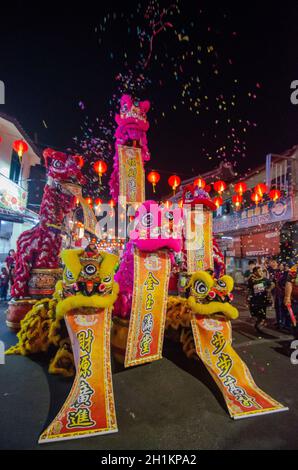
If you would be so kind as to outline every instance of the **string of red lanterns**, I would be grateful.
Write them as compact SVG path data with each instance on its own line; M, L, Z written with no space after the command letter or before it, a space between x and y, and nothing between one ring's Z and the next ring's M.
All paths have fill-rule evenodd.
M181 182L181 181L180 177L176 175L173 175L169 177L168 182L169 186L172 188L173 192L174 196L176 192L176 190L179 186Z
M147 179L152 185L154 194L156 191L156 185L160 180L160 174L156 171L152 171L147 175Z
M13 150L18 154L20 162L21 164L22 160L23 154L27 152L29 148L27 144L24 140L15 140L13 144Z
M245 182L238 182L240 183L236 183L234 188L236 193L237 193L241 196L246 192L247 188L247 186Z
M204 189L206 186L206 181L202 178L201 177L197 178L194 182L194 186L196 186L201 189Z
M256 185L254 189L255 193L257 193L262 199L265 193L266 194L268 190L266 185L264 183L260 183Z
M243 198L241 194L237 194L232 196L232 201L235 205L237 210L238 209L241 207L241 206Z
M269 196L275 203L279 198L280 200L281 195L281 191L277 189L273 189L269 192Z
M226 183L224 181L220 180L215 182L214 182L213 186L215 191L219 193L220 195L224 192L227 187Z
M98 160L100 161L95 162L93 166L94 169L99 176L99 182L101 186L101 179L104 173L106 173L108 167L107 166L106 162L102 160Z
M221 205L222 207L223 201L222 197L218 196L214 198L213 201L217 208L218 209Z

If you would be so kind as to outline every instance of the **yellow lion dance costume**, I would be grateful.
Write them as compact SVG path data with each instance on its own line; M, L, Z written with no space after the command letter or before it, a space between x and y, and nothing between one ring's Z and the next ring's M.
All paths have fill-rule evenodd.
M238 319L238 310L230 304L233 299L232 292L234 285L233 279L229 276L225 275L216 280L208 271L199 271L191 275L186 290L188 294L188 298L173 296L169 296L167 310L166 327L167 335L181 342L183 350L188 357L196 357L196 353L191 326L191 317L193 313L205 316L209 316L217 314L223 314L230 320Z
M19 342L5 353L12 354L28 355L42 352L50 354L51 358L48 372L69 377L75 375L75 369L70 341L64 320L64 316L69 310L82 307L97 308L111 307L116 301L120 286L114 281L114 276L118 263L118 256L105 252L88 253L82 249L62 250L61 257L64 264L63 280L57 282L52 300L47 298L37 302L21 322L21 328L17 336Z

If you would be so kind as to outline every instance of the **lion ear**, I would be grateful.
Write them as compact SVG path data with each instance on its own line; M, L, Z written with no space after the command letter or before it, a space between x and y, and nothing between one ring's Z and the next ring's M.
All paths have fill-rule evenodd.
M45 160L46 169L47 168L48 168L50 164L50 160L53 159L55 152L54 150L50 148L46 148L43 152L43 156Z
M129 109L130 107L131 109L132 103L132 99L130 95L125 94L121 97L120 101L120 105L121 107L125 104L127 104Z
M98 253L102 256L103 260L100 267L100 273L101 277L105 277L109 275L113 275L118 265L119 259L120 258L116 255L102 251Z
M67 249L69 250L64 250L61 252L61 256L62 260L66 267L72 274L75 280L77 279L79 275L82 268L82 266L80 262L80 256L83 254L84 250L82 249Z
M150 107L150 102L148 100L144 100L146 101L140 102L140 109L145 113L147 113L149 111Z

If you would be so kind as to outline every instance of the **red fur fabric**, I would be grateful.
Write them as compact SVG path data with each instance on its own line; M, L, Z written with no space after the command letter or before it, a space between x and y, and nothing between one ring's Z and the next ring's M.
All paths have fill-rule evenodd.
M60 152L56 152L50 149L45 149L44 154L48 171L48 182L45 187L39 215L40 220L38 225L31 229L21 234L17 242L16 266L14 276L14 281L11 292L14 298L23 298L28 296L28 284L30 277L30 270L36 268L44 268L46 269L59 267L59 255L62 241L60 228L64 218L71 210L74 206L75 202L75 198L69 193L62 192L60 185L64 182L71 181L82 182L84 181L82 176L79 163L76 157L68 156Z

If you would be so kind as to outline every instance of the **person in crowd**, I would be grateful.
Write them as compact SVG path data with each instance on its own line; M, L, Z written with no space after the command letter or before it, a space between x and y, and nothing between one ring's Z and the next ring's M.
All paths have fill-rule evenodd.
M14 272L16 260L16 254L14 249L10 249L8 255L5 260L5 261L9 275L9 280L12 286L13 282L14 274Z
M284 304L285 286L288 274L288 268L286 263L280 263L277 268L272 275L272 280L274 287L273 289L274 305L276 317L276 321L275 326L279 329L286 326L286 318Z
M284 294L283 309L285 320L285 326L288 327L292 326L293 320L290 316L289 309L290 307L292 310L295 318L298 320L298 264L293 264L293 266L286 272L286 276ZM295 335L297 338L297 325L295 329Z
M252 275L253 271L253 270L256 266L256 261L254 260L250 260L248 263L248 268L244 273L244 275L243 275L246 282L247 283L250 276Z
M284 271L284 264L282 263L279 264L276 257L269 258L267 272L268 270L268 278L271 283L271 287L270 291L272 302L273 303L276 317L275 326L279 328L281 324L281 305L282 301L281 292L279 288L279 282L282 275Z
M264 326L266 323L266 310L269 303L269 289L272 283L264 276L263 269L259 266L255 266L251 275L248 280L248 285L249 293L248 297L250 312L252 317L255 318L255 327L258 331L260 326Z
M8 271L6 267L2 267L1 269L0 280L0 298L2 301L6 301L7 300L7 296L9 283L9 275Z
M269 261L267 271L268 271L269 279L273 282L274 282L274 278L277 273L278 273L279 269L279 265L277 259L274 257L272 257Z
M15 264L15 260L16 254L14 249L10 249L8 255L5 260L7 267L7 268L9 272L10 267Z

